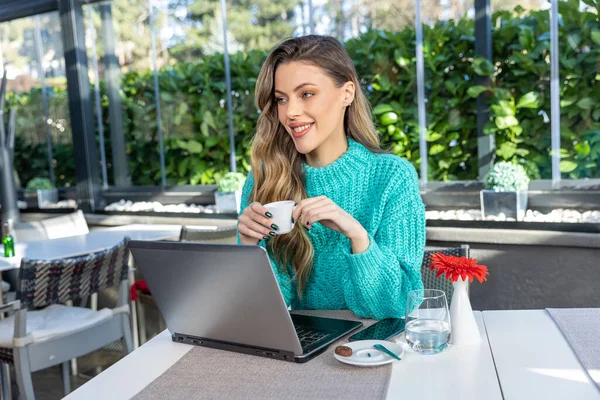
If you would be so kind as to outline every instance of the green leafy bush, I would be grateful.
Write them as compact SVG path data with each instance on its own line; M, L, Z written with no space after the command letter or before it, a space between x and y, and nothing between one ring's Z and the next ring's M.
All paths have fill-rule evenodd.
M424 26L424 48L427 105L427 131L429 180L454 180L477 179L476 98L481 94L487 97L491 107L491 118L484 130L485 134L494 135L496 142L496 159L522 164L532 179L551 178L549 10L525 12L520 6L513 11L494 12L492 19L493 61L489 62L474 56L474 20L463 19L437 22L434 26ZM559 31L561 117L561 133L560 168L565 178L600 178L600 2L592 0L585 1L596 10L579 10L579 1L569 0L558 3L562 18ZM420 165L416 86L415 31L411 26L400 32L369 31L346 44L360 75L364 80L372 104L374 117L383 141L393 151L411 161L416 167ZM476 85L477 76L490 77L492 89Z
M213 184L230 170L230 154L227 111L225 102L226 94L225 74L222 55L205 56L196 63L180 63L171 68L163 69L159 72L160 101L162 114L161 128L164 136L167 183L171 185L198 184ZM155 96L151 70L143 74L132 72L125 75L123 86L125 96L123 100L126 114L126 150L134 183L140 185L151 185L160 182L159 150L157 136ZM237 166L240 171L249 172L250 138L255 126L258 114L254 105L254 88L261 63L266 55L263 51L254 51L246 54L238 53L231 56L230 61L232 74L234 134Z
M486 189L498 191L527 191L529 183L529 178L523 166L504 161L502 161L493 165L484 178L484 185Z
M492 16L493 62L474 57L474 20L466 18L438 22L432 26L424 25L424 52L427 105L426 137L428 148L429 181L478 180L476 99L483 95L490 104L490 120L483 133L496 136L495 159L522 165L531 179L551 178L549 10L527 12L518 6L513 12L499 11ZM229 140L223 55L216 54L202 57L193 63L179 63L158 72L167 179L169 185L215 184L229 171ZM560 57L561 133L560 168L565 178L600 178L600 1L586 0L586 4L597 10L579 10L579 0L560 1L559 50ZM415 29L410 26L396 32L370 30L344 44L355 64L373 109L373 117L384 145L419 168L420 163L416 84ZM158 132L152 71L137 71L124 74L121 87L127 155L133 185L160 185ZM38 88L24 94L10 94L7 105L18 108L15 166L23 182L48 173L41 93ZM231 54L236 161L239 171L249 172L250 141L258 115L254 102L254 86L266 51ZM75 176L66 93L64 88L54 88L49 94L52 137L57 183L66 186L75 184ZM105 86L101 81L102 108L109 177L112 183L109 115ZM480 77L489 79L490 87L476 85Z
M522 163L533 179L551 178L550 77L550 53L549 10L525 13L519 6L514 13L503 11L494 14L494 24L499 27L493 31L494 64L475 58L472 64L481 66L474 71L479 75L489 77L492 82L491 90L478 86L471 86L469 95L474 98L480 93L487 95L491 105L491 121L486 125L485 133L495 135L498 159ZM600 177L600 60L600 20L598 14L600 4L597 0L585 2L596 7L595 11L579 11L579 1L569 0L558 3L562 21L559 28L561 134L560 169L564 177L576 179L583 178Z
M475 74L469 60L474 56L474 25L472 20L462 19L458 21L437 22L435 26L424 26L424 49L427 105L426 138L428 145L428 160L429 179L444 181L477 179L476 101L467 96L467 90L473 83ZM346 47L354 61L373 108L374 118L384 146L413 163L418 170L420 164L415 43L416 33L414 27L408 27L401 31L393 32L369 31L357 38L347 42Z
M75 184L75 171L67 93L65 87L48 87L47 90L50 119L45 121L41 88L34 88L28 93L7 92L7 107L13 107L17 109L17 128L15 140L15 148L14 167L19 177L19 186L36 177L48 177L49 173L45 123L47 124L52 142L53 154L53 162L57 186L71 186Z
M218 190L223 193L229 193L237 191L242 189L246 179L246 175L238 172L228 172L219 180L218 185Z
M41 177L37 177L32 179L27 183L26 190L28 192L34 192L38 190L48 190L55 189L55 187L52 183L50 179Z

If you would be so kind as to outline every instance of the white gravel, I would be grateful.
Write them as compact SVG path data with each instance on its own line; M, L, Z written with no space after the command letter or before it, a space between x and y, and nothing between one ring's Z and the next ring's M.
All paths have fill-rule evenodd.
M118 202L112 203L106 206L103 210L114 212L164 212L197 214L202 213L207 213L211 214L216 212L216 205L210 205L205 206L192 204L176 204L164 205L158 202L135 202L123 199ZM583 223L600 223L600 210L591 210L582 212L571 209L555 209L550 212L545 214L536 210L527 210L524 220L526 222ZM478 209L455 209L457 210L434 211L426 211L426 220L450 220L473 221L482 220L481 211ZM48 206L48 208L75 208L77 203L73 200L65 200ZM508 218L502 213L496 216L487 216L485 220L494 221L515 221L515 218ZM26 208L26 202L18 201L18 208Z
M185 213L212 213L216 212L216 205L211 205L206 206L191 204L178 204L164 205L158 202L133 202L129 200L123 200L123 199L118 202L110 204L104 208L105 211L128 212L162 212Z
M552 222L575 223L600 223L600 210L580 212L576 210L568 209L556 209L546 214L535 210L527 210L524 220L526 222ZM426 211L426 219L433 220L463 220L467 221L482 220L482 215L480 210L476 209L459 209L457 210L435 211ZM515 221L515 218L508 218L502 213L497 216L487 216L485 220L496 221Z
M44 204L44 208L76 208L77 204L75 200L63 200L56 203L51 203L47 202ZM20 201L17 201L17 205L19 209L26 209L27 207L27 202L18 200Z
M216 212L216 205L211 205L206 206L191 204L182 204L164 205L158 202L136 202L121 200L105 207L105 211L128 212L164 212L187 213L212 213ZM577 223L581 222L594 223L600 223L600 211L598 210L581 212L569 209L555 209L549 213L545 214L535 210L527 210L524 221L529 222L556 222ZM456 209L458 210L436 211L426 211L426 219L433 220L463 220L467 221L482 220L481 211L477 209ZM505 215L501 214L497 216L488 216L485 220L502 221L515 221L515 218L507 218Z

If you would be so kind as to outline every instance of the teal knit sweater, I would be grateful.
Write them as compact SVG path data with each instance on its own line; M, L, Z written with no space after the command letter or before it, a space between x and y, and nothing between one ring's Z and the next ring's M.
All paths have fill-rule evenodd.
M410 163L398 156L387 154L375 154L349 138L349 148L342 156L329 165L319 168L304 165L308 197L326 196L356 219L368 231L370 246L361 254L352 254L350 240L342 234L329 229L317 222L308 233L314 252L313 269L300 298L297 294L296 284L291 266L277 266L270 252L270 259L286 303L294 309L349 309L360 317L380 319L404 316L407 292L414 289L422 289L421 268L425 242L425 219L424 206L421 199L416 171ZM242 211L249 205L248 199L255 181L250 173L242 191ZM262 240L259 245L266 246Z

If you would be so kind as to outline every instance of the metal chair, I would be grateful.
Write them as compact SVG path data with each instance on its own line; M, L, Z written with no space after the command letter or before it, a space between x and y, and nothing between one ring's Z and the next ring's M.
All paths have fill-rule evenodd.
M236 244L237 240L236 236L237 230L237 225L230 225L232 226L220 227L216 229L207 229L207 227L199 226L183 226L180 235L180 241L185 242L221 243Z
M0 322L0 363L14 364L20 394L23 399L34 399L31 372L61 364L65 394L70 392L69 360L82 356L118 340L123 340L126 354L132 351L132 338L129 317L128 291L129 255L127 248L128 237L126 238L117 245L107 250L87 256L55 260L22 260L19 276L19 288L17 300L0 307L1 312L14 311L15 313ZM93 310L81 307L70 307L63 304L86 298L91 294L120 284L117 306L113 309Z
M83 213L80 209L73 213L53 218L46 219L38 221L24 222L19 222L15 224L15 239L18 241L34 241L59 238L80 235L89 233L89 229Z
M81 210L77 210L76 212L38 221L24 222L19 222L15 224L14 234L17 241L38 241L87 234L89 230L84 214ZM14 284L16 281L16 271L9 271L7 274L7 280ZM96 310L97 300L97 294L91 295L91 308ZM72 366L73 374L76 375L77 371L77 367L76 360L72 360Z
M442 276L436 279L436 271L431 271L430 266L432 261L431 256L435 253L441 253L447 255L451 255L459 257L469 257L470 251L469 245L464 244L459 247L433 250L425 250L424 256L421 269L423 285L425 289L436 289L444 291L449 305L451 301L453 292L453 287L452 282L446 279ZM467 293L470 294L469 282L467 282Z

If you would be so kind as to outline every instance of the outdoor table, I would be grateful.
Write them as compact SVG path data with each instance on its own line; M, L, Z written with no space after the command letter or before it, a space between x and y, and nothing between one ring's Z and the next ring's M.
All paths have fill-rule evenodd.
M445 351L436 355L428 356L415 353L409 350L402 337L397 341L406 348L402 361L393 362L391 375L387 392L387 398L392 399L502 399L501 393L483 322L481 312L474 312L482 338L481 344L470 346L451 346ZM177 362L194 347L190 345L172 342L170 332L167 329L66 397L66 399L129 399L137 394ZM333 347L317 357L332 357ZM331 397L336 392L333 386L329 395L325 393L322 398ZM304 368L311 368L312 360L300 365ZM270 382L264 381L265 391ZM198 365L198 368L211 367ZM312 315L319 315L318 311ZM277 361L283 363L287 361Z
M510 311L484 311L483 316L503 395L507 399L575 399L579 400L592 399L600 399L600 391L592 381L558 327L546 310L512 310ZM596 335L600 340L600 332Z
M87 234L46 240L25 242L17 242L15 246L16 256L8 258L0 257L0 272L20 267L21 258L26 257L30 259L58 259L85 255L105 250L117 244L126 236L136 240L162 240L172 238L178 238L181 230L181 225L155 225L133 224L88 232Z

